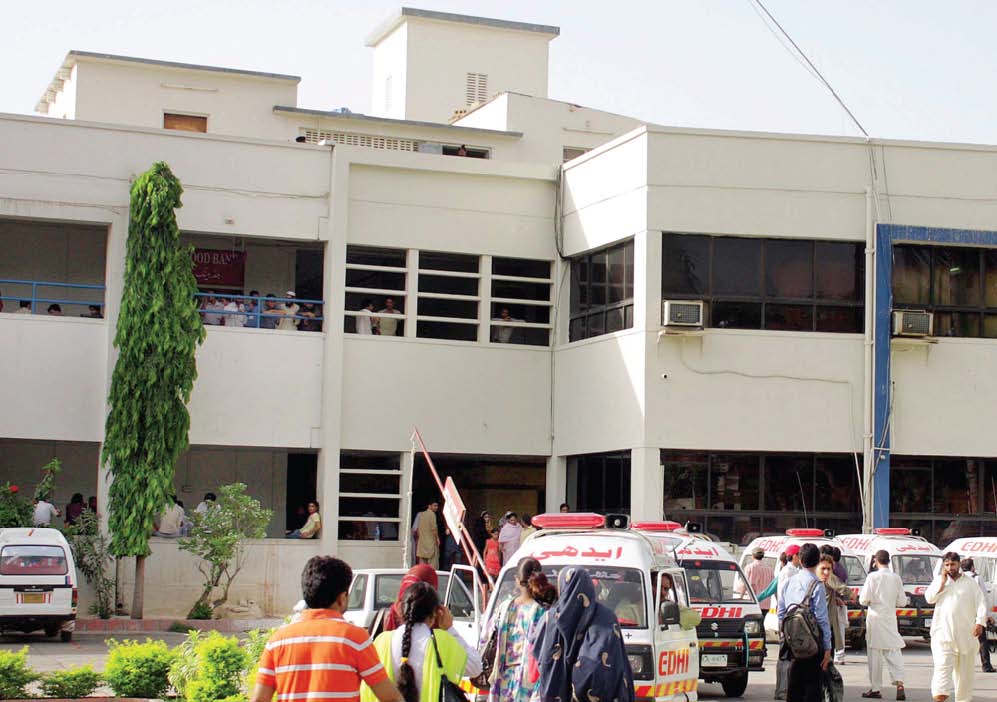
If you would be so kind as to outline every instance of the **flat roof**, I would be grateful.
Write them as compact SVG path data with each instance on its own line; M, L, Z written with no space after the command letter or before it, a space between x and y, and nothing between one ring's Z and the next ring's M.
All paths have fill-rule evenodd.
M123 62L185 70L207 71L270 80L300 82L300 76L247 70L234 68L194 64L78 50L70 50L50 82L49 86L36 105L35 110L46 115L49 104L68 78L73 67L80 59L86 59L111 62Z
M353 120L402 126L438 129L463 134L476 134L506 137L519 138L523 137L523 132L515 131L505 131L424 121L400 119L372 116L360 113L333 111L327 111L289 106L275 105L273 111L277 113L304 114L346 121Z
M408 18L417 18L448 22L460 23L486 27L543 34L553 37L559 36L560 28L556 26L529 23L477 16L443 12L407 7L402 7L399 11L391 16L374 30L365 41L365 46L375 46Z

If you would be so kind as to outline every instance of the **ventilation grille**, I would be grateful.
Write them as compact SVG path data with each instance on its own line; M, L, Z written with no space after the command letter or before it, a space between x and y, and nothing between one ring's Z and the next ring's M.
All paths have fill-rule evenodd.
M335 132L322 130L304 129L303 133L307 143L318 143L324 141L342 145L359 146L369 148L390 150L409 151L413 152L418 151L420 142L416 140L381 136Z
M488 96L488 78L487 74L473 73L466 73L466 103L468 106L487 101Z

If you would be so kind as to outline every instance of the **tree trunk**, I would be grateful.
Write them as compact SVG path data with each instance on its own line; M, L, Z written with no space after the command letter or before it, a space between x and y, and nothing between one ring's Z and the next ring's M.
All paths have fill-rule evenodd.
M115 558L115 592L114 613L120 615L126 614L124 595L124 566L122 558Z
M135 563L135 577L134 590L132 602L131 615L132 619L143 619L144 595L144 584L145 564L146 556L136 556Z

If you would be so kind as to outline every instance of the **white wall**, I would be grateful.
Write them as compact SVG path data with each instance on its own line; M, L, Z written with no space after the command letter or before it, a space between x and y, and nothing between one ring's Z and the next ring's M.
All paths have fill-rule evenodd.
M0 318L0 384L5 400L0 403L0 435L10 438L39 439L66 441L101 441L103 434L105 389L105 362L107 355L107 327L103 320L37 315L19 315L3 313Z
M190 403L191 423L190 444L234 446L284 447L313 447L313 429L321 425L323 334L292 331L209 327L206 340L197 353L198 376ZM330 363L339 365L334 358Z
M373 61L371 91L371 114L373 115L403 120L406 116L407 84L408 23L403 23L379 42L373 53ZM385 104L386 94L386 79L391 76L391 101L390 108Z
M294 133L288 131L286 123L273 115L272 108L276 105L295 106L297 97L297 81L277 80L218 71L185 69L131 62L103 60L79 57L76 68L76 100L75 119L154 128L163 128L163 116L166 112L207 117L207 131L211 133L293 141Z

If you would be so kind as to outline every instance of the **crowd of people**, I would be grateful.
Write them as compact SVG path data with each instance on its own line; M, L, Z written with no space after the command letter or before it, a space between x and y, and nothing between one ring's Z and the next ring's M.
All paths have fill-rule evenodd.
M85 504L82 493L75 493L62 512L51 502L49 496L40 496L34 500L34 508L32 520L33 525L37 527L50 527L54 518L63 517L64 523L67 527L79 525L83 512L88 510L97 515L97 496L90 496Z
M322 315L321 306L313 302L297 303L295 291L289 290L285 292L284 298L278 298L271 293L262 298L258 290L251 290L247 300L242 296L223 293L207 293L200 297L200 307L203 324L213 326L244 327L293 331L322 331ZM262 308L258 305L262 301Z

